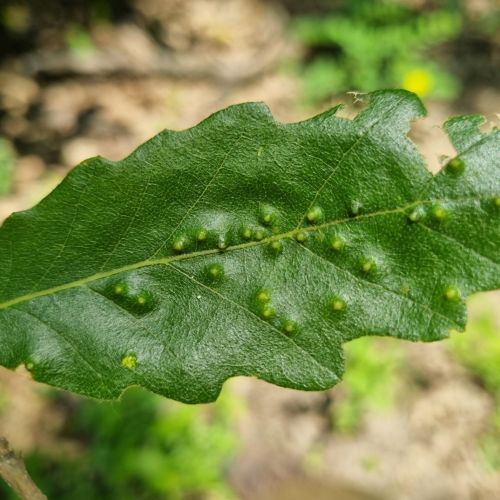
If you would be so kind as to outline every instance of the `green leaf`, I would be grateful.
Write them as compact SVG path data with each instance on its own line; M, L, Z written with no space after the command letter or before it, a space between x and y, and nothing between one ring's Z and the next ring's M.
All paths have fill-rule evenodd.
M394 90L371 93L369 106L352 121L334 116L337 108L298 124L277 123L264 104L242 104L220 111L193 128L182 132L164 131L118 163L94 157L73 170L56 190L31 210L12 215L0 230L0 364L13 369L23 362L37 380L97 398L115 398L129 385L137 384L169 397L187 402L214 401L227 377L242 375L254 376L282 386L308 390L323 390L339 382L343 371L342 343L364 335L388 335L402 339L430 341L446 337L450 329L463 329L466 316L464 298L476 291L494 289L500 286L500 131L479 132L480 117L453 118L444 125L459 155L434 177L406 135L410 121L425 114L422 104L412 93Z

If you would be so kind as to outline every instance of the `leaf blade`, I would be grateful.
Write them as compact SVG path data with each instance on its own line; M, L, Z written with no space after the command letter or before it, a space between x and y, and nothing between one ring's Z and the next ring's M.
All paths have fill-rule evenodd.
M194 128L181 132L162 132L120 163L94 157L72 171L56 190L32 210L9 217L0 230L0 266L3 286L0 296L0 364L12 368L23 362L38 380L95 397L115 398L129 385L138 384L169 397L192 403L215 400L225 379L238 375L256 376L283 386L309 390L329 388L340 380L343 370L342 343L362 335L391 335L402 339L431 341L446 337L450 328L463 328L465 321L464 297L473 292L499 287L500 220L496 201L500 188L499 133L480 134L477 118L454 118L446 126L466 167L459 175L447 169L432 177L414 145L406 137L410 121L426 114L418 98L403 91L379 91L370 96L370 105L352 121L336 117L333 111L296 124L280 124L263 104L238 105L218 112ZM269 300L259 303L258 290L265 290ZM331 239L343 242L336 250Z

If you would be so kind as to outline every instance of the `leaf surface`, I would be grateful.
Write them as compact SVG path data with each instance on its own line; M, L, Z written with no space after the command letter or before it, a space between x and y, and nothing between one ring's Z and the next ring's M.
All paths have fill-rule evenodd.
M353 121L335 116L336 108L304 122L289 124L276 122L264 104L240 104L218 112L190 130L162 132L122 161L112 162L99 157L83 162L43 201L30 210L12 215L0 229L0 364L13 369L23 362L36 380L97 398L116 398L128 385L140 385L171 398L191 403L215 400L226 378L238 375L254 376L282 386L307 390L322 390L339 382L343 371L342 343L364 335L382 335L417 341L432 341L446 337L451 329L463 329L466 318L464 298L473 292L500 287L500 134L497 129L483 135L478 128L483 119L473 116L453 118L444 124L458 155L434 177L407 136L410 121L426 113L419 99L406 91L382 91L371 94L369 104Z

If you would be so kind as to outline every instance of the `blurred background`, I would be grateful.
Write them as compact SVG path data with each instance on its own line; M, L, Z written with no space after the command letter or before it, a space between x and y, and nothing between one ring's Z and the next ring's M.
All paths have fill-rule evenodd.
M117 161L163 128L181 129L192 126L212 112L235 102L265 100L279 120L300 120L342 101L347 105L344 116L352 116L364 104L363 93L377 88L402 87L419 94L429 110L429 117L413 126L411 134L435 172L454 152L440 126L449 115L478 112L486 116L485 131L497 122L500 109L500 4L494 0L55 0L0 0L0 221L12 212L28 208L48 193L75 164L97 153ZM0 430L25 457L32 476L51 499L271 499L490 500L500 498L500 295L493 293L471 298L469 331L437 344L412 344L389 339L365 338L346 345L347 367L344 383L324 393L305 393L277 388L253 379L229 380L218 403L186 407L135 388L127 391L120 402L97 402L31 382L28 372L0 370ZM14 496L0 480L0 499Z

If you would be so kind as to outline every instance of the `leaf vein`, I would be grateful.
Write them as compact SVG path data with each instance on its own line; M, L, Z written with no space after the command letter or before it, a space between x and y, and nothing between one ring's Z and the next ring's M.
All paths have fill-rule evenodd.
M109 377L105 377L104 374L98 371L92 363L88 360L82 354L74 344L61 332L57 330L51 325L46 321L40 318L33 313L24 309L20 309L16 307L13 307L14 310L18 312L29 316L33 318L45 326L51 331L55 333L57 337L63 340L75 353L90 369L90 370L96 374L105 393L110 393L108 385L103 382L105 378L109 381Z
M366 137L369 131L371 131L382 119L384 117L396 108L402 100L401 98L381 116L372 122L369 126L365 128L359 136L348 149L344 152L335 165L331 165L332 170L315 194L306 211L302 216L296 228L297 230L302 225L307 215L307 211L311 209L321 193L333 176L342 166L345 160L348 156Z
M434 310L430 307L414 300L409 297L396 292L379 283L364 280L355 275L352 271L343 268L331 261L311 250L311 249L299 244L298 242L294 242L298 245L303 248L310 253L320 259L328 263L337 269L346 273L353 277L357 281L365 285L372 286L378 288L398 297L400 300L409 302L429 312L437 315L456 326L458 326L453 320Z
M325 369L332 375L338 378L338 375L329 367L325 365L318 360L309 352L301 346L292 338L285 335L271 324L265 321L249 309L216 290L210 287L209 287L183 271L183 270L172 264L168 265L173 269L174 269L197 285L206 289L223 300L231 304L247 313L271 330L295 345L300 351L304 353L316 363L316 364Z
M163 249L167 243L190 214L199 203L222 170L228 158L233 151L236 146L243 135L242 132L235 140L223 158L220 164L200 194L197 198L185 213L179 222L166 238L164 242L158 249L154 251L150 258L154 257L160 253Z

